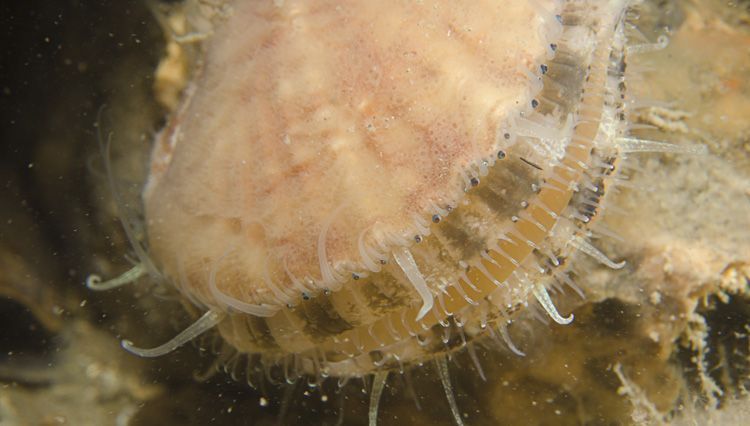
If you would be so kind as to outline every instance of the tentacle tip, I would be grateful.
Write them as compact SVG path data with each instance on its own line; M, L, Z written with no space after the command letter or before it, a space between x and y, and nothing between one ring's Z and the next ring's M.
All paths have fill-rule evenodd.
M144 358L153 358L161 356L171 351L171 350L165 351L162 346L157 348L151 349L141 348L134 345L132 341L125 339L121 340L121 347L128 352L136 356Z
M143 348L135 346L133 342L124 338L121 342L121 347L126 351L133 355L143 358L154 358L163 355L163 351L159 350L161 348L151 349Z
M619 270L624 268L627 264L627 262L626 261L622 261L618 263L614 263L612 266L612 269Z
M416 321L420 321L429 313L432 308L432 304L423 304L416 318Z
M102 279L99 275L93 274L91 274L86 278L85 283L86 287L91 290L97 290L102 281Z
M125 339L123 339L120 344L123 349L131 353L131 354L138 355L140 356L140 352L142 352L143 351L139 348L135 347L133 342L129 340Z
M574 314L572 313L567 317L561 317L556 319L556 322L559 324L564 325L568 325L573 322L574 318Z

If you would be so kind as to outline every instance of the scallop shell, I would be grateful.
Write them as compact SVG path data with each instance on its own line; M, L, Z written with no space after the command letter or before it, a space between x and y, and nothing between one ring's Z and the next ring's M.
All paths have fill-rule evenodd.
M184 295L186 302L208 311L182 338L215 326L233 351L260 357L264 365L280 364L288 381L304 374L347 377L400 368L460 347L495 328L505 337L505 322L536 301L559 324L573 320L558 313L547 290L572 284L565 273L570 258L580 251L613 268L622 268L586 241L623 151L644 149L644 142L626 138L623 74L625 49L623 15L627 1L513 1L406 2L330 1L229 2L203 47L199 69L183 100L154 149L150 179L144 191L149 252L156 269ZM130 348L144 355L160 354L180 344L172 341L154 353Z

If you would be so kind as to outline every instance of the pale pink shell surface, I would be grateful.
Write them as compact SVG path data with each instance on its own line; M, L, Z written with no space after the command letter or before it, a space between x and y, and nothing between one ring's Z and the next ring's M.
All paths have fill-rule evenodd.
M474 176L478 177L504 141L500 140L507 117L530 108L534 76L550 51L550 22L555 4L541 1L474 1L436 2L235 1L231 13L206 43L203 61L190 95L155 149L151 177L144 194L150 249L160 268L199 304L226 310L228 300L239 301L233 307L253 313L270 314L280 305L297 303L305 290L337 289L353 273L375 269L379 254L386 256L392 247L410 244L434 215L457 206ZM248 305L274 307L268 311Z

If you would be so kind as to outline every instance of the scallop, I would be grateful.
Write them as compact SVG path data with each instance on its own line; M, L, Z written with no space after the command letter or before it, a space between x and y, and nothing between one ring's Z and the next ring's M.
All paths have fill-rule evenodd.
M623 268L589 242L610 186L618 183L618 162L631 151L680 151L675 146L629 137L624 76L627 49L625 0L401 1L227 1L202 46L193 79L153 150L150 176L143 193L148 240L139 265L115 285L147 272L175 286L187 304L206 312L198 321L164 346L142 350L125 341L126 348L145 357L164 354L209 329L217 328L230 353L244 355L292 381L302 376L349 378L375 374L374 412L388 372L435 359L446 390L450 389L444 355L486 335L500 335L514 352L521 353L508 338L506 324L524 310L541 308L555 323L568 324L574 317L558 312L548 290L575 286L566 271L573 257L583 254L613 268ZM641 45L631 50L647 50L658 45Z

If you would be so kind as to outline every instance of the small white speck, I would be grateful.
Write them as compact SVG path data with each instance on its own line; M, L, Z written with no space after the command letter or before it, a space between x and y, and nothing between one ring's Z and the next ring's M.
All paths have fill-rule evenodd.
M269 403L268 399L264 398L266 397L261 397L259 401L259 405L262 407L267 407Z

